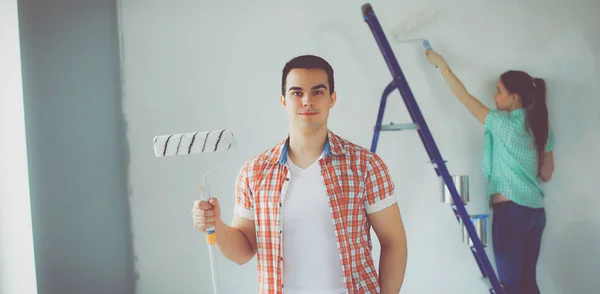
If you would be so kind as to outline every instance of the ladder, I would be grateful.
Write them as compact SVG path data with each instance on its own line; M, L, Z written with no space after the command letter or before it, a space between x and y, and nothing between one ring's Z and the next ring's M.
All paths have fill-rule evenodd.
M419 135L438 177L442 177L453 199L451 206L458 221L463 223L471 240L471 250L483 277L487 279L491 285L490 293L497 294L503 293L500 283L485 252L484 247L476 232L470 217L451 177L445 163L420 110L404 75L397 61L371 5L367 3L362 6L363 18L370 28L392 75L393 79L384 90L381 99L371 146L371 151L376 152L380 131L417 130ZM381 125L388 95L397 89L400 93L414 123L406 124L397 124ZM429 42L423 41L427 50L431 48Z

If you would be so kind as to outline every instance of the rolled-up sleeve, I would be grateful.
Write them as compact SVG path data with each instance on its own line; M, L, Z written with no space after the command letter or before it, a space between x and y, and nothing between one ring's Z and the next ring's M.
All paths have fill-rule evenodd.
M250 183L249 174L250 164L246 163L241 169L238 175L236 182L235 205L234 210L234 214L245 219L254 220L254 202L252 192L250 187Z
M395 193L395 186L392 181L387 166L377 154L373 154L368 157L367 166L367 172L365 188L365 196L364 207L368 215L382 210L396 203L397 199Z

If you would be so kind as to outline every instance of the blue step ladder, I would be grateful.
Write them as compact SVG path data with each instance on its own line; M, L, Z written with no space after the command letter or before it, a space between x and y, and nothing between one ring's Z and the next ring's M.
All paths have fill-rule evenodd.
M470 238L472 244L470 248L481 272L482 276L488 280L491 286L490 293L497 294L503 293L501 285L489 260L469 215L452 179L444 161L420 110L410 88L376 16L371 5L367 3L362 6L363 18L370 28L392 75L393 79L384 90L381 99L370 151L375 152L381 130L383 131L417 130L437 175L442 177L453 199L451 206L458 221L464 225ZM397 124L381 125L388 95L397 89L400 93L414 123L406 124ZM424 40L423 44L426 49L431 49L429 42Z

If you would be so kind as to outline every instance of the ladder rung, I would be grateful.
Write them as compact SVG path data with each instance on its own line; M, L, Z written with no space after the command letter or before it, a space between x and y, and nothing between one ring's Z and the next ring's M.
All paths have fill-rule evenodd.
M391 124L381 125L381 131L395 131L408 130L412 130L419 129L419 128L418 124L414 123L401 124L397 124L389 123Z

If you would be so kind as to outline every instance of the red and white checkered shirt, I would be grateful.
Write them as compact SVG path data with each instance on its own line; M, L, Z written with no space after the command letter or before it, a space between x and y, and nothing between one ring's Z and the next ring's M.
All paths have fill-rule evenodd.
M329 131L323 158L319 160L322 175L333 216L333 221L337 238L337 244L342 264L343 280L347 293L379 293L380 289L377 274L371 254L372 247L369 222L367 215L381 210L395 203L394 187L385 164L379 156L360 146L354 144ZM245 163L240 171L236 185L236 206L234 211L236 215L255 221L257 248L258 274L259 293L275 294L283 292L282 277L283 269L282 241L283 231L281 209L288 186L290 173L287 163L287 138L270 149L258 155Z

